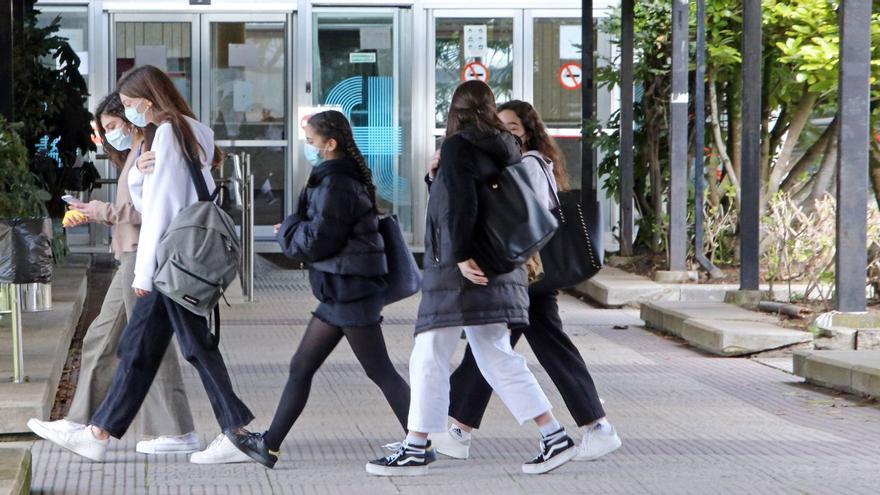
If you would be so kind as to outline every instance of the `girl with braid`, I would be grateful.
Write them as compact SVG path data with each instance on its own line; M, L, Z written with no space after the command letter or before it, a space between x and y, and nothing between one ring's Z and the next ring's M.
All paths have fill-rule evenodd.
M354 140L351 127L345 116L337 111L327 111L313 115L307 123L305 155L314 168L300 197L298 211L276 227L278 241L287 256L309 265L309 279L313 294L320 302L291 361L289 377L270 427L265 433L228 432L229 439L240 450L269 469L278 461L280 445L305 407L313 376L342 338L346 338L368 377L381 389L401 426L405 431L410 398L409 386L394 368L388 355L381 329L384 279L388 271L383 241L378 228L379 219L371 173Z

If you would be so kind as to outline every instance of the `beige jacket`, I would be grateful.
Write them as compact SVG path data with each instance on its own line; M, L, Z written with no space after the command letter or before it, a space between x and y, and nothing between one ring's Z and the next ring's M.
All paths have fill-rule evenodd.
M121 253L137 251L141 220L141 216L132 203L128 182L129 171L135 166L136 149L140 146L140 142L135 142L117 181L117 191L114 203L99 202L95 211L94 221L113 226L111 248L117 259L120 258Z

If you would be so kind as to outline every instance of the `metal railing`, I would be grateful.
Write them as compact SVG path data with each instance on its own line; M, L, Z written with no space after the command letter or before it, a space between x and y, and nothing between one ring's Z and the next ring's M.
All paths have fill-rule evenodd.
M221 176L217 183L229 186L230 202L241 206L240 234L242 250L241 269L241 278L242 292L248 302L254 302L254 275L255 253L254 218L254 179L251 167L251 157L249 153L242 152L230 154L229 157L232 161L233 168L231 177L226 177L223 169L221 167ZM226 199L226 191L221 189L220 199L222 204Z

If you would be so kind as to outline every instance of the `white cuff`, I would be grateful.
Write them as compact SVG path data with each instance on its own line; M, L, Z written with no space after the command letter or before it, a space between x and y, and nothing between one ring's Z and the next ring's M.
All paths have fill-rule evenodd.
M139 276L136 275L133 282L132 287L138 289L144 290L149 292L153 290L152 285L152 278Z

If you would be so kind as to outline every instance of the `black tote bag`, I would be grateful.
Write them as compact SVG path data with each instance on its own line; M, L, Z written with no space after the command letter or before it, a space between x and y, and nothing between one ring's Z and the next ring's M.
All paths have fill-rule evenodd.
M544 277L530 286L530 291L537 293L545 293L571 287L591 278L602 268L600 254L590 235L579 196L578 192L562 192L557 196L553 191L547 171L542 162L541 167L547 179L547 186L556 205L551 211L560 224L555 234L540 252L544 270Z
M528 259L547 244L557 228L557 220L536 197L529 183L528 174L524 170L525 165L521 162L507 167L493 180L480 185L478 189L479 201L479 223L482 229L477 233L474 244L475 258L479 266L497 274L507 273L526 263Z
M383 239L388 268L388 273L385 277L386 285L384 297L384 304L389 305L413 295L419 291L422 278L421 272L403 236L395 216L390 215L380 219L379 224L379 231Z

